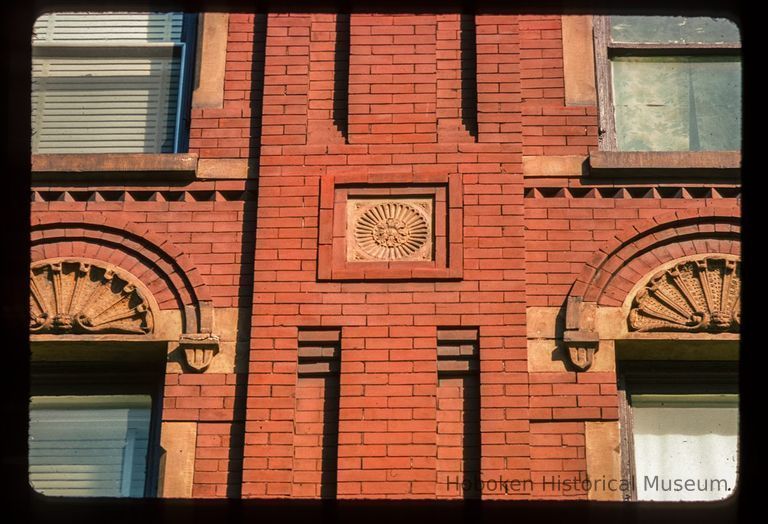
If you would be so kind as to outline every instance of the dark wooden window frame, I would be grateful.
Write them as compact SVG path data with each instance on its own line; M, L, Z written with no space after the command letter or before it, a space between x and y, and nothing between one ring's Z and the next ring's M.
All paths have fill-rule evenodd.
M612 86L611 65L611 58L618 56L643 56L678 55L741 56L741 43L707 43L677 44L651 43L616 43L612 42L609 16L595 16L593 23L594 44L599 120L599 150L604 151L618 151Z
M634 457L633 420L631 394L653 393L658 394L696 394L739 393L738 372L738 361L619 361L617 370L621 456L621 479L633 479L630 484L631 492L624 494L624 500L637 501L635 462Z
M53 360L37 361L33 360L30 364L30 396L97 395L150 395L152 400L150 419L145 486L143 498L157 497L161 470L161 455L160 438L165 369L165 360L157 358L151 361L134 362L78 361L61 361Z

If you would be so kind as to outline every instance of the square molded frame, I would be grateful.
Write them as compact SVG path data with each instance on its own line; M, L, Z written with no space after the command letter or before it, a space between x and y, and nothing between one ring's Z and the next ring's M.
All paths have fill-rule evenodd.
M459 174L422 177L418 175L389 176L385 181L378 178L371 183L365 175L338 175L321 177L318 251L318 280L460 280L463 275L463 231L462 188ZM349 198L432 198L434 213L433 233L433 261L347 261L347 202Z

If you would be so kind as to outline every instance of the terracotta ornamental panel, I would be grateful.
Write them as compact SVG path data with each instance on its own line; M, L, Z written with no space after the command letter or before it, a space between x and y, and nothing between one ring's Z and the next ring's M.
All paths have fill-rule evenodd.
M153 332L153 317L147 301L134 284L130 283L129 277L120 274L116 268L111 266L100 267L94 264L76 260L63 260L34 264L30 272L30 333L35 334L98 334L107 333L144 335Z
M665 331L702 332L720 333L725 332L739 332L740 324L740 300L741 280L740 261L734 258L716 257L707 257L702 259L683 262L653 276L650 280L635 296L629 318L629 330L643 332Z
M407 178L393 180L387 183L360 183L357 177L347 176L323 177L321 195L318 267L318 279L325 280L461 279L463 263L462 242L463 225L461 181L458 175L447 175L426 183Z
M384 200L352 198L347 201L347 261L375 261L416 260L429 261L433 259L432 227L434 206L432 200L427 198L418 199L402 198Z

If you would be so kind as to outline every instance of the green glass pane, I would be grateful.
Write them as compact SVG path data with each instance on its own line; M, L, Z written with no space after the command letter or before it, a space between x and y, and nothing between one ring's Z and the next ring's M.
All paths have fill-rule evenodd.
M741 141L741 64L738 58L720 57L619 57L612 60L612 69L616 128L618 149L628 151L662 151L739 150Z
M701 43L736 43L740 41L739 27L732 21L722 18L694 17L644 16L610 16L611 40L617 43L673 43L678 44Z
M695 124L700 150L739 150L741 146L741 63L735 60L730 62L711 62L691 67L690 72L693 89L692 99L696 112Z
M142 497L144 492L151 409L151 397L143 395L125 395L121 396L63 396L33 397L30 406L29 459L29 481L34 489L48 496L65 496Z

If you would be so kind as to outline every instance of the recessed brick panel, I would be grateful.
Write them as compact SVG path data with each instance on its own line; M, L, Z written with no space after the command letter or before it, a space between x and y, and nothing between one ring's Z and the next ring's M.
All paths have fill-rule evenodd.
M322 280L461 279L463 265L462 238L463 220L461 202L461 185L457 175L427 178L439 183L418 183L420 177L400 177L401 184L359 184L360 177L338 175L334 177L324 177L321 181L321 201L318 252L318 278ZM394 248L388 247L387 242L393 243Z

